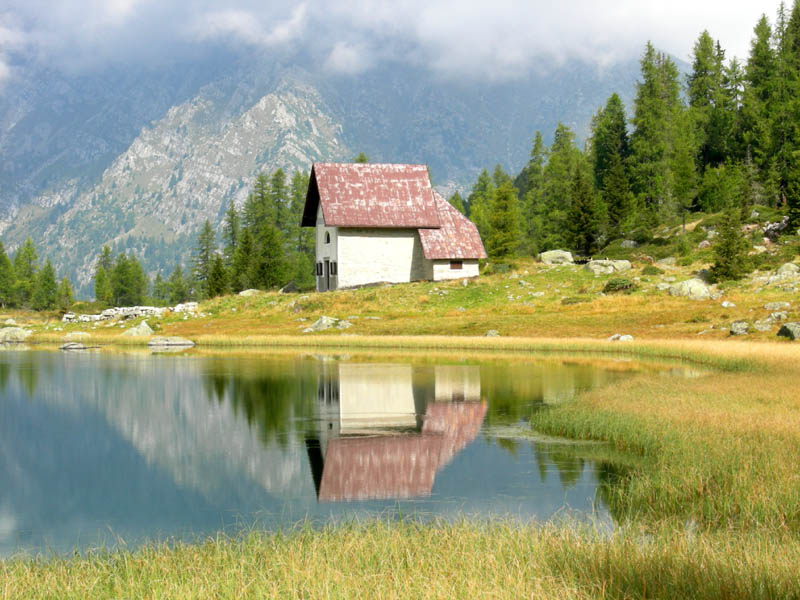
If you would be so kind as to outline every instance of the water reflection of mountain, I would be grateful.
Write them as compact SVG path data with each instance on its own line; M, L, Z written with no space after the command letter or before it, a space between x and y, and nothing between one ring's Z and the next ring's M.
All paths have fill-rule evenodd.
M480 368L472 366L433 366L434 387L414 384L414 370L411 365L337 364L327 366L318 376L317 401L319 408L318 431L305 439L318 500L325 501L407 498L431 495L436 473L478 435L488 406L480 399Z

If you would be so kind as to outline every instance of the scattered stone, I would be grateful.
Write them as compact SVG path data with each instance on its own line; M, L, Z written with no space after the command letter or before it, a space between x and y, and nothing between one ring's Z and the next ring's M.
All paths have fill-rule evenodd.
M656 285L656 289L660 291L666 291L670 289L671 285L670 283L665 282L661 282Z
M194 342L188 339L176 336L159 336L151 339L148 343L148 347L182 347L186 348L195 346Z
M0 328L0 343L21 343L27 340L32 335L31 331L23 329L19 327L11 326L13 327L8 327Z
M697 245L698 249L704 249L709 248L711 247L711 243L707 240L703 240Z
M465 278L461 280L461 286L464 287L468 287L469 283L469 280Z
M352 326L352 322L345 320L340 320L336 325L336 329L342 330L346 329Z
M339 319L323 315L309 327L304 330L304 332L314 332L323 331L331 328L337 325Z
M750 215L750 219L753 220L757 219L760 217L760 213L757 210L753 209Z
M15 326L17 325L16 321L12 318L9 318L3 323L7 326Z
M541 291L537 291L539 292L529 292L529 295L536 298L545 296L545 292Z
M488 330L484 335L484 337L499 337L500 335L498 331L496 330Z
M786 263L778 268L776 272L780 275L785 274L795 274L800 273L800 266L794 263Z
M574 260L571 252L562 250L551 250L539 254L538 257L541 262L545 264L555 265L564 264L573 264Z
M632 240L624 240L620 243L621 248L629 249L636 248L638 245L636 241Z
M778 332L778 337L786 337L791 340L795 340L800 339L800 322L791 322L783 325Z
M767 252L768 250L766 246L758 245L754 245L753 247L753 251L757 254L762 254Z
M260 295L263 293L261 290L255 289L247 289L240 292L239 292L238 296L243 297L250 297Z
M721 306L724 308L735 308L735 303L731 302L726 300L721 303Z
M773 322L778 322L783 321L788 319L788 313L784 311L775 311L770 314L767 319Z
M290 281L290 282L281 288L280 287L279 293L295 293L299 291L299 289L296 284L292 281Z
M456 309L456 311L460 312L464 312L467 310L464 307L460 306L459 305Z
M633 336L626 334L614 334L606 340L612 342L629 342L634 341Z
M146 320L141 322L138 326L132 327L120 335L127 337L140 337L149 336L154 333L153 329L149 326Z
M699 278L693 278L670 286L669 293L672 296L682 296L694 300L702 300L711 298L711 291L708 285Z
M758 331L764 332L765 331L771 331L774 325L773 321L767 319L763 320L758 320L754 322L753 327Z
M626 260L592 260L586 264L584 268L596 275L605 274L611 274L617 272L626 271L631 269L631 263Z
M730 329L730 335L734 336L745 335L749 332L750 324L746 321L736 321L731 324Z
M789 217L785 216L780 222L768 223L764 226L763 230L764 236L774 243L788 227Z
M79 341L88 339L91 335L87 332L79 331L70 332L65 335L64 339L67 341Z
M187 302L185 303L179 304L172 308L172 312L181 312L185 313L192 312L196 312L198 309L198 302Z
M790 307L790 302L772 302L764 305L765 310L774 311L788 310Z
M82 343L72 341L74 342L67 342L61 345L59 349L63 351L80 351L87 350L87 346Z
M655 264L659 266L675 266L678 260L674 257L666 257L656 261L656 263Z

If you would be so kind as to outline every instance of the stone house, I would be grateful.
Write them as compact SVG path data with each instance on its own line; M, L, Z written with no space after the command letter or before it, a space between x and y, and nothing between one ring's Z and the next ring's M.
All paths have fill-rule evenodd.
M316 287L318 292L382 282L397 283L419 280L442 280L478 276L478 260L487 256L476 226L433 190L426 165L336 163L315 163L312 168L301 226L316 228Z

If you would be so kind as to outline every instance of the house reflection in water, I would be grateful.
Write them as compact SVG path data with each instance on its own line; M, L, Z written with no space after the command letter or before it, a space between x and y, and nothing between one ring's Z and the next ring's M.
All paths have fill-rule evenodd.
M319 501L343 501L377 499L398 499L431 495L436 473L477 436L486 414L487 404L480 398L480 369L472 366L439 366L423 368L406 365L387 365L344 363L324 364L318 381L319 437L306 439L310 464Z

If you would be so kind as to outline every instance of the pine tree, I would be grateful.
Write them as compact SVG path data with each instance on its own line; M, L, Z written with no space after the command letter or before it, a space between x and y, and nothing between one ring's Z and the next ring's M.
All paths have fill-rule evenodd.
M520 242L520 220L517 193L512 181L508 178L500 181L500 185L495 191L491 208L489 234L487 240L487 252L492 259L503 259L515 256L518 250Z
M786 195L789 221L788 231L793 234L800 230L800 150L793 152L791 168L789 172L789 178Z
M286 176L283 170L279 168L271 175L270 182L269 202L272 219L268 221L275 225L283 235L286 240L291 234L289 223L289 191L286 180Z
M232 200L226 212L223 228L224 250L223 249L226 266L230 267L240 234L241 225L240 221L240 217Z
M258 175L248 196L245 203L242 218L242 226L251 229L251 232L266 222L274 223L274 219L275 215L269 210L270 198L270 184L266 175L262 173Z
M213 298L225 294L228 289L228 278L227 273L222 256L216 252L211 262L211 266L207 283L208 297Z
M254 287L255 283L251 278L251 275L254 270L251 266L255 258L255 253L253 239L249 228L244 228L239 243L235 251L229 279L229 284L232 291L236 293Z
M170 276L167 283L169 292L169 303L173 305L179 304L187 301L189 296L188 291L188 287L186 283L182 267L179 263L173 271Z
M463 200L457 190L448 199L449 204L451 205L464 215L464 211L465 212Z
M73 303L74 299L74 295L72 287L68 278L67 277L63 277L57 289L55 299L55 305L58 310L65 312L69 310Z
M53 309L55 306L57 291L57 287L55 271L51 263L48 259L39 271L37 275L31 302L32 308L39 311Z
M539 243L541 249L550 249L562 247L568 242L566 233L568 228L567 219L567 212L574 184L574 170L585 162L585 158L575 145L575 134L570 128L559 122L554 135L554 140L549 153L549 159L544 169L541 198L537 211L543 223L542 238Z
M5 251L2 241L0 241L0 308L7 308L13 306L15 295L15 276L12 264Z
M568 228L572 248L579 254L583 256L591 256L597 248L601 233L600 228L601 224L599 211L591 184L583 168L577 167L574 173L573 187L571 193L571 203L568 213Z
M619 154L612 154L609 165L604 178L604 187L602 191L602 196L607 208L610 238L618 238L626 234L632 228L635 205L623 164Z
M730 208L726 212L720 226L719 234L713 249L715 261L711 268L711 274L716 281L734 280L739 279L749 272L750 268L748 256L749 245L742 231L740 211L738 208Z
M38 256L31 238L29 236L15 254L14 260L15 296L17 305L22 306L29 306L36 282Z
M624 104L617 93L613 93L609 98L605 106L596 116L593 123L591 145L591 155L593 166L594 181L597 189L602 189L605 185L605 180L613 162L618 159L624 164L630 152Z
M468 198L469 213L469 217L476 226L482 238L484 238L488 235L490 227L489 221L490 217L491 204L493 200L495 188L491 177L485 168L480 174Z
M209 291L208 282L210 275L212 261L216 251L215 233L208 219L206 219L199 234L193 255L193 273L195 281L199 283L199 291L202 297L209 297Z
M248 270L248 276L251 282L261 289L271 289L285 285L291 275L288 263L285 258L283 250L283 241L281 233L275 225L266 224L259 230L258 245L254 247L253 258L250 262Z
M158 272L155 277L152 285L153 291L153 299L159 304L163 305L169 302L170 296L170 287L168 281L164 280L160 272Z
M353 162L355 163L362 164L368 163L369 161L368 157L366 156L364 152L360 152L357 156L353 158Z
M684 135L676 138L674 153L671 163L671 168L673 176L673 182L672 186L677 208L682 215L683 229L685 233L685 225L686 215L692 208L697 189L697 172L695 164L695 146L690 134L687 130Z
M547 161L548 150L543 141L542 135L540 131L536 131L528 163L525 166L515 180L514 183L518 190L520 197L524 197L531 189L535 189L541 188L541 184L544 166Z

